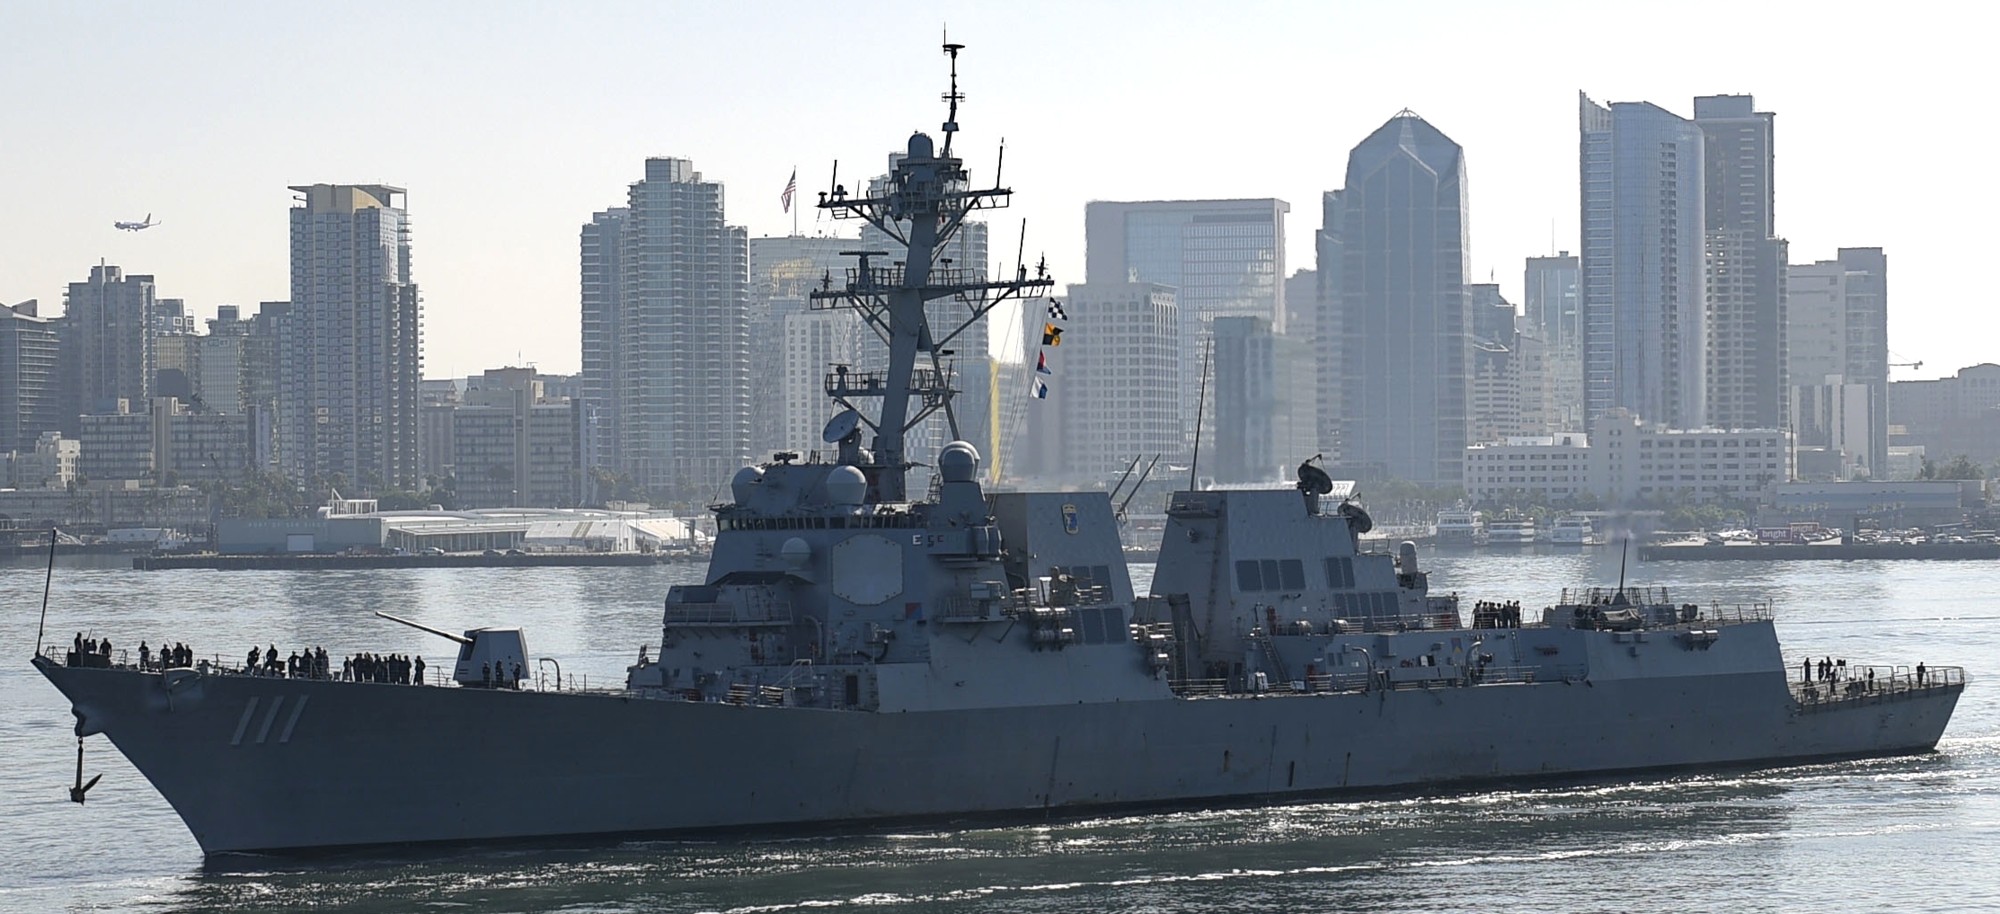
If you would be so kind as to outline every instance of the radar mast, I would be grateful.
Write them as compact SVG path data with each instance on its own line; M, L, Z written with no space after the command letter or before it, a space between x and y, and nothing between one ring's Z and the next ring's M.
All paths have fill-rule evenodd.
M942 46L951 63L943 148L938 151L929 135L915 132L885 181L850 195L837 181L819 196L818 207L838 219L862 219L907 248L900 261L881 251L841 252L859 261L847 270L845 287L834 287L831 277L809 296L812 309L853 308L888 346L886 371L848 371L841 365L825 377L825 393L839 405L859 412L874 434L873 458L856 462L870 481L870 500L878 503L907 501L906 474L912 464L905 447L906 434L938 409L945 410L953 439L960 435L950 401L955 394L950 370L942 360L951 341L1002 302L1042 294L1054 287L1043 264L1030 276L1025 263L1017 265L1014 279L996 279L955 264L943 255L969 215L978 210L1004 208L1010 203L1010 188L972 189L962 162L951 153L962 96L957 83L956 62L963 45L947 42ZM949 326L932 327L925 303L948 298L965 306L965 314L949 317ZM873 420L856 403L878 397L880 404Z

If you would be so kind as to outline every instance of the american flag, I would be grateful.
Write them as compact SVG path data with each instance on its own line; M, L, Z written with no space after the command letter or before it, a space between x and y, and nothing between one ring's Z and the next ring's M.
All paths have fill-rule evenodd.
M794 169L788 182L781 194L781 203L784 212L789 212L796 190L796 169Z
M1051 298L1048 305L1048 315L1051 320L1067 321L1067 315L1061 303Z

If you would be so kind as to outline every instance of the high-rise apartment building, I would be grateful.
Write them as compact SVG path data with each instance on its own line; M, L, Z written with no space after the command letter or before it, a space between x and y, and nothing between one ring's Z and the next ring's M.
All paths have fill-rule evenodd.
M582 461L588 469L622 467L619 451L621 430L618 424L627 387L621 374L625 364L625 331L620 322L625 315L626 248L629 209L615 206L594 214L591 221L583 225L580 235L581 353L580 384L582 395L578 410L591 418L589 437L582 444Z
M413 487L419 482L419 388L422 370L421 300L411 273L410 223L398 200L406 191L388 185L292 185L297 203L290 211L291 301L279 325L279 446L283 470L305 486L335 485L343 478L352 489L342 494L369 493L388 487Z
M1886 290L1886 257L1881 248L1841 248L1834 260L1789 265L1787 287L1788 376L1792 390L1794 417L1801 447L1836 447L1836 437L1859 443L1843 449L1845 460L1874 478L1886 478L1888 455L1888 366ZM1860 391L1844 390L1858 384Z
M1706 316L1703 135L1699 126L1650 103L1598 104L1580 93L1580 202L1582 234L1580 269L1584 408L1591 418L1613 408L1625 408L1646 421L1669 427L1700 427L1706 420L1708 334Z
M121 399L141 404L152 396L157 308L153 275L125 274L120 267L101 264L92 268L88 281L69 284L65 311L59 326L62 353L61 360L62 429L68 438L81 435L81 414L110 410Z
M61 390L58 383L61 347L58 321L40 316L38 302L31 300L0 309L0 453L33 451L44 433L60 430L64 424Z
M858 314L849 308L812 311L808 294L826 284L843 286L855 258L839 256L841 251L855 250L860 242L853 238L796 235L752 238L748 242L750 329L757 375L775 381L782 374L782 384L751 398L751 454L761 460L778 451L804 451L819 446L823 423L838 409L824 393L823 377L833 362L851 364L857 357L858 335L847 330L860 331ZM782 352L782 365L771 361Z
M1183 373L1180 333L1185 324L1179 319L1172 289L1157 283L1070 284L1064 303L1069 318L1059 346L1042 346L1043 321L1034 321L1026 336L1031 366L1045 353L1052 373L1031 375L1047 387L1048 396L1030 404L1030 441L1054 445L1039 455L1022 454L1029 471L1080 483L1100 482L1124 470L1134 457L1161 455L1164 463L1184 461L1189 453L1180 422L1177 380Z
M643 179L630 186L622 237L620 293L614 307L615 347L601 334L596 336L597 353L586 344L583 364L617 388L616 402L606 405L616 435L618 467L632 474L639 483L676 499L701 499L749 458L751 381L746 232L725 223L722 184L705 181L687 159L649 158Z
M1708 425L1723 428L1785 428L1790 426L1786 377L1786 287L1787 243L1774 233L1774 114L1757 111L1749 94L1696 97L1694 122L1704 135L1704 183L1705 271L1708 323L1706 414Z
M1467 204L1464 157L1460 145L1407 109L1390 119L1352 150L1339 200L1342 267L1340 299L1343 349L1340 368L1341 462L1347 473L1453 485L1460 480L1467 435L1471 331L1467 276Z
M1549 392L1546 346L1538 335L1539 328L1518 315L1514 305L1502 296L1497 284L1473 284L1469 286L1472 318L1471 383L1468 413L1470 441L1483 442L1549 433Z

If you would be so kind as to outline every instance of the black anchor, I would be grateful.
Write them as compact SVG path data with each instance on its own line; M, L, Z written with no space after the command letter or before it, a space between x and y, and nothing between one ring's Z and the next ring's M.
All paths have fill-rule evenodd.
M76 784L69 790L70 800L78 804L85 804L87 792L96 785L103 778L101 773L94 776L86 783L83 779L83 737L78 737L78 743Z

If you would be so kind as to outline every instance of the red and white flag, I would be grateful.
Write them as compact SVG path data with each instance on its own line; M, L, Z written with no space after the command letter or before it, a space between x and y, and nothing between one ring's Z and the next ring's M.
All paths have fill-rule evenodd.
M781 194L781 204L785 212L789 212L792 204L796 189L796 169L794 169L789 180Z

